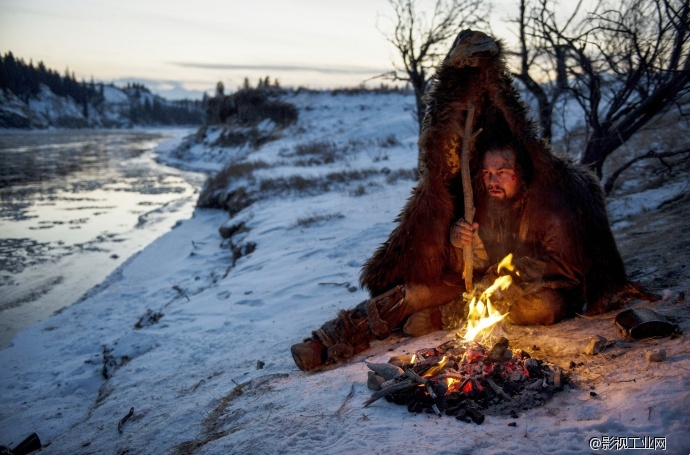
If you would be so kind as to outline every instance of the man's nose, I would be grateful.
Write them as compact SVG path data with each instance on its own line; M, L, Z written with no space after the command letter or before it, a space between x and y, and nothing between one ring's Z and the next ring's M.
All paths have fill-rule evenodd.
M494 173L490 174L489 175L489 181L490 183L499 182L499 179L497 174L492 174Z

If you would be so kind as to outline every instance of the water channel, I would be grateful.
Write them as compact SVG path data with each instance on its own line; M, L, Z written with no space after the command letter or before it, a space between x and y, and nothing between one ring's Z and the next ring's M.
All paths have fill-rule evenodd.
M156 162L156 150L174 146L182 137L194 131L189 129L163 129L159 130L70 130L27 132L0 132L0 349L7 347L18 332L79 300L89 289L100 283L127 259L173 227L178 221L191 217L204 175L172 168Z

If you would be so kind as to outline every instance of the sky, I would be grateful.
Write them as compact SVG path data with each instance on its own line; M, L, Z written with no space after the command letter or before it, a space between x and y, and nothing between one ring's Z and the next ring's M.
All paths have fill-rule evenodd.
M390 30L393 9L387 0L195 0L122 0L116 3L99 0L0 0L0 53L10 52L26 61L43 62L47 67L63 73L67 67L79 79L121 84L132 81L143 83L155 92L168 98L199 97L205 91L212 94L219 80L230 90L241 86L245 76L253 83L267 76L285 86L317 88L352 87L390 70L396 54L381 30ZM516 7L517 0L494 0L494 20L505 20ZM495 28L496 35L504 35L502 26ZM422 0L421 5L432 5L432 1Z

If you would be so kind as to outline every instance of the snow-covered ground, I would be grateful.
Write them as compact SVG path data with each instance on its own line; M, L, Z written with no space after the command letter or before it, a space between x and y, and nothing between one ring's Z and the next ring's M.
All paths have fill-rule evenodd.
M454 334L440 331L418 339L394 338L374 343L371 349L338 368L315 374L301 373L293 363L289 348L343 308L350 308L368 296L356 286L361 265L387 237L415 182L409 177L418 157L411 96L397 94L346 96L303 92L290 99L300 107L300 121L257 151L212 147L213 131L207 133L207 142L177 152L163 151L162 159L192 168L219 171L225 162L264 162L246 182L255 189L281 187L229 219L226 211L202 209L129 260L83 300L18 335L10 348L0 351L0 444L12 446L36 431L50 454L178 454L429 453L439 454L572 453L616 453L625 443L632 453L655 453L661 449L632 449L655 439L671 454L690 452L690 351L686 336L625 343L612 322L616 314L573 319L552 327L506 327L511 344L563 367L571 376L571 384L544 406L525 411L516 418L489 415L482 425L468 424L449 417L410 413L404 408L381 400L366 408L361 405L372 393L366 388L367 361L384 362L392 356L440 344ZM632 276L666 297L658 303L635 303L675 318L686 331L690 328L690 311L682 296L690 283L690 271L685 270L689 242L687 204L682 197L688 185L687 170L670 179L667 189L644 193L644 203L612 201L619 245ZM312 167L298 165L310 157L296 153L299 145L332 142L335 160ZM584 348L595 334L617 342L601 355L584 355ZM222 240L218 228L243 222L248 230ZM256 244L255 250L233 262L232 245ZM645 352L665 348L667 360L649 364ZM118 430L118 423L133 409L131 417ZM341 182L343 173L355 178Z

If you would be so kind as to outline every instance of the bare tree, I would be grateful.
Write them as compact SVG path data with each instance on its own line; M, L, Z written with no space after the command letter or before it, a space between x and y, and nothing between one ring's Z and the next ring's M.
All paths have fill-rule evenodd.
M568 89L567 72L565 65L565 53L566 47L561 43L553 41L553 35L543 33L539 25L543 23L546 6L542 3L538 10L526 0L519 0L519 17L514 21L518 27L518 51L513 54L519 61L517 71L513 71L513 76L522 83L534 98L537 104L538 119L541 134L544 139L550 142L553 135L553 124L554 110L557 103ZM569 16L559 30L567 30L580 12L581 4L580 0Z
M526 14L525 1L521 0L522 68L517 76L536 97L540 105L540 116L553 116L554 101L565 92L574 99L584 114L586 143L579 162L592 168L600 178L605 160L634 134L642 129L651 119L675 105L690 90L690 3L686 0L604 0L576 21L577 11L564 22L559 22L555 14L556 6L554 0L538 0ZM549 64L540 68L551 72L551 80L556 80L551 98L545 98L537 86L525 76L538 69L539 58ZM549 121L540 120L543 129ZM542 100L547 105L542 110Z
M435 0L429 15L423 9L423 5L432 3L419 0L388 0L394 11L393 28L391 32L382 31L397 52L401 62L393 62L394 70L385 76L394 80L408 82L414 90L416 102L415 111L420 131L425 112L424 94L429 81L432 77L435 69L447 52L452 41L463 28L488 28L487 20L492 4L486 0Z

